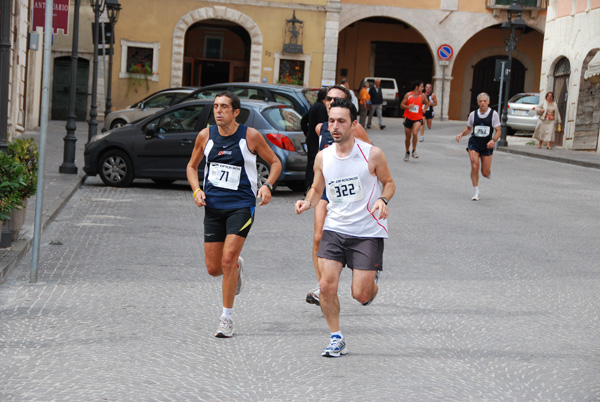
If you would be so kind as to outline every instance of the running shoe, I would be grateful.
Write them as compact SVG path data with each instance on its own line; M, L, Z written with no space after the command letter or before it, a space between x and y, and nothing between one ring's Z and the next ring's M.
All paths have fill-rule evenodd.
M380 128L381 130L385 129L386 126L385 125L381 125Z
M320 287L317 287L306 295L306 302L310 304L314 304L318 306L320 306Z
M369 306L373 302L377 295L377 292L373 297L372 299L365 303L362 303L363 306ZM377 271L376 273L375 282L377 285L380 274L383 271Z
M219 326L217 331L215 335L215 337L220 338L229 338L233 336L233 323L231 319L228 319L224 317L221 317Z
M472 201L479 201L480 199L480 195L479 193L475 193L473 197L472 196Z
M420 136L420 140L418 141L423 142L424 142L424 136Z
M404 159L405 162L408 162L410 158L410 153L408 152L406 152Z
M345 340L339 336L335 335L331 336L331 340L329 345L323 349L322 356L327 357L339 357L348 353L346 346Z
M238 281L235 295L239 295L243 289L244 285L243 275L244 263L244 259L240 256L238 259Z
M413 150L412 153L412 157L416 159L416 158L420 158L419 157L417 154L415 150Z

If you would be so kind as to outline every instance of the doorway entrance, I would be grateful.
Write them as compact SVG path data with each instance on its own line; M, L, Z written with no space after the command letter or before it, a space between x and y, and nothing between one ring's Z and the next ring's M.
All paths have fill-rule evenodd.
M487 92L491 99L489 106L500 114L503 112L498 110L500 90L500 81L494 81L496 60L508 60L505 56L498 55L485 58L479 61L473 68L473 79L472 84L469 110L471 111L478 108L477 99L477 95L482 92ZM511 80L509 94L509 99L516 94L524 91L525 75L526 70L524 66L520 61L513 58L511 71ZM507 99L502 99L503 108L507 103ZM502 97L504 96L504 85Z
M69 112L70 83L71 67L71 56L55 58L54 62L53 85L51 119L56 120L67 120ZM89 68L89 61L78 57L76 87L76 94L75 98L76 106L75 112L76 116L76 121L85 121L87 116L87 102L88 90Z
M566 57L558 61L555 67L553 77L554 75L554 95L561 118L563 122L563 128L566 121L566 111L568 96L568 86L570 75L570 63ZM555 139L554 143L560 146L562 146L564 134L564 129L563 131L555 133Z
M186 33L185 42L184 65L182 85L187 86L202 86L226 82L241 82L248 81L251 43L249 34L243 27L227 21L211 19L192 25Z

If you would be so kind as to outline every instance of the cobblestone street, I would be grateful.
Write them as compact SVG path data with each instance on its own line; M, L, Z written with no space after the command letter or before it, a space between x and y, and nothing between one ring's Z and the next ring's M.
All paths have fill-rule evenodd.
M42 236L39 283L29 284L30 253L0 287L0 401L301 401L600 401L600 268L598 261L600 175L598 170L499 152L494 153L492 180L480 180L481 202L473 202L465 138L460 145L453 140L465 123L437 121L418 146L419 158L403 163L404 141L401 119L386 119L386 131L369 130L372 141L385 151L398 190L390 203L390 238L387 242L379 294L373 304L365 308L350 297L351 271L344 270L340 284L341 325L350 353L339 359L322 359L320 352L330 337L319 307L305 303L305 294L317 284L311 260L313 212L295 216L292 204L303 195L279 186L269 206L257 207L256 219L242 253L246 263L246 286L235 303L233 339L213 338L221 310L221 280L206 273L202 241L203 210L194 205L189 187L184 181L162 188L149 181L136 180L131 188L117 189L104 186L98 177L88 178Z

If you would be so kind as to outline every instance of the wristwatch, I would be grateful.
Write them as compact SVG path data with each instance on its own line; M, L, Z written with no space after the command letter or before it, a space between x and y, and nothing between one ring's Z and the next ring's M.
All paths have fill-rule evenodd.
M379 197L379 199L383 201L385 205L388 205L389 200L385 197L381 196L383 197Z
M268 187L270 191L273 191L273 187L271 183L267 182L266 181L263 185Z

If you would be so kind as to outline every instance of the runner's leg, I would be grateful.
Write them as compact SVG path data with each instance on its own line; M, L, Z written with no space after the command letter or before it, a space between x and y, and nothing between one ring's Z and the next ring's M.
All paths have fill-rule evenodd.
M337 294L340 274L342 270L342 263L332 260L328 260L320 257L318 260L320 271L320 290L321 288L320 304L323 314L327 322L330 332L336 332L340 330L339 322L340 306Z

